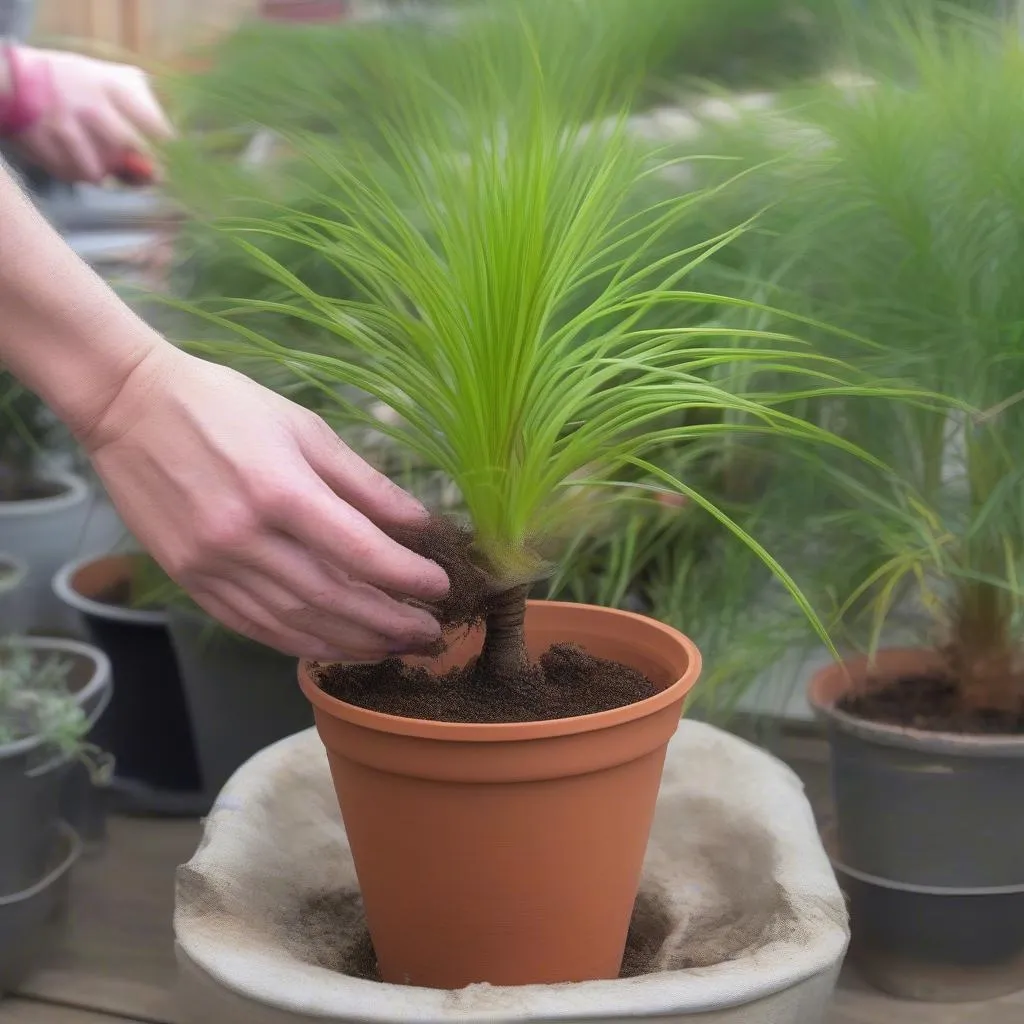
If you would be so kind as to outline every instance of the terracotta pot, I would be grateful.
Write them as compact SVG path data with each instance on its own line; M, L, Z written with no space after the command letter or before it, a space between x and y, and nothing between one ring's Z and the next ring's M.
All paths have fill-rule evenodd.
M350 843L380 970L384 981L451 990L477 982L512 985L608 979L618 975L650 829L668 741L677 728L685 696L700 674L700 654L689 639L665 625L632 613L569 603L529 602L526 620L527 647L534 658L556 642L574 643L596 656L620 661L646 674L662 690L655 697L612 711L559 720L510 724L457 724L402 718L364 710L325 695L313 681L307 663L300 664L300 684L313 704ZM478 630L457 643L435 665L440 671L465 662L481 649Z

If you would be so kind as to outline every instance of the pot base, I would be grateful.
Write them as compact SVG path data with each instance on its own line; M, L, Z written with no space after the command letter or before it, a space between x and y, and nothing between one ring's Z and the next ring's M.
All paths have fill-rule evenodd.
M1024 989L1024 887L1017 891L947 890L911 887L865 875L832 859L832 864L848 902L853 934L849 955L866 982L886 993L905 1000L948 1003L977 1002L1001 997Z

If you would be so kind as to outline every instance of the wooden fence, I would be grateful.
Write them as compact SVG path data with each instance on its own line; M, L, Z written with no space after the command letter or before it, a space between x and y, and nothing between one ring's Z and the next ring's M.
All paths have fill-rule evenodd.
M33 38L40 44L59 45L100 56L132 60L144 65L173 64L187 58L191 50L234 28L240 20L258 9L261 0L37 0Z

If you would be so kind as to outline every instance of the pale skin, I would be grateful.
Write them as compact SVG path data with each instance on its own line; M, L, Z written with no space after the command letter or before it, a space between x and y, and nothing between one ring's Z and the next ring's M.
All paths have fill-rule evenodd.
M388 525L413 525L426 519L424 507L350 451L321 419L231 369L200 360L174 347L142 321L52 230L11 178L0 169L0 363L44 399L80 441L130 531L207 612L235 631L292 655L323 660L372 661L424 647L440 636L436 620L407 601L429 602L445 595L449 584L443 570L387 537Z

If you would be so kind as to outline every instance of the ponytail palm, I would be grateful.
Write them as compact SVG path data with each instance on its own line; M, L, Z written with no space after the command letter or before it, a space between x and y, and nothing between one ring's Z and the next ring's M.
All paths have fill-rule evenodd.
M278 299L241 298L200 305L195 311L232 337L205 345L223 357L260 356L286 367L317 390L329 417L370 422L363 406L346 397L352 386L394 411L375 427L453 480L473 526L480 559L520 613L526 584L539 573L545 544L586 512L580 489L619 487L624 471L646 474L646 488L680 491L751 545L811 615L793 582L763 549L682 474L661 469L657 454L668 445L684 447L671 464L684 466L717 439L736 431L850 446L784 411L794 395L842 389L842 363L814 354L783 332L723 325L722 312L752 304L688 287L688 277L743 230L739 227L709 239L694 237L689 217L705 197L665 186L665 160L630 133L620 74L614 96L605 89L602 68L630 66L636 84L659 41L658 4L598 3L480 5L483 12L455 26L442 23L444 61L437 40L397 29L365 38L345 90L372 111L373 131L293 136L291 145L328 183L313 214L265 204L265 215L223 216L218 224L277 287ZM355 298L324 294L269 253L267 238L306 246L353 283ZM263 330L267 314L304 320L332 341L312 352L281 344ZM579 11L590 12L586 61L576 61Z

